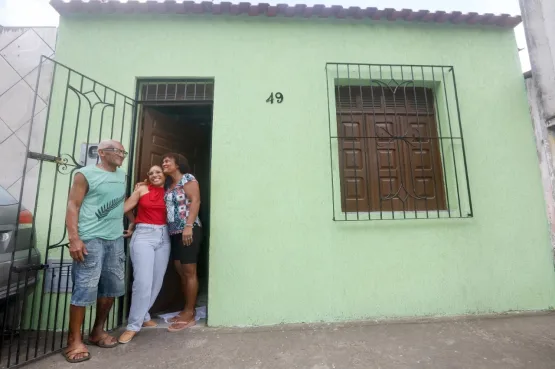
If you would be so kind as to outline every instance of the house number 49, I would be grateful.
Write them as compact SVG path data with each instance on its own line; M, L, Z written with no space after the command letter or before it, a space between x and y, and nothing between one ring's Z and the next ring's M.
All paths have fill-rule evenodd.
M274 104L274 100L275 101L279 104L280 104L283 102L284 98L283 94L280 92L275 93L275 94L272 92L266 101L267 103Z

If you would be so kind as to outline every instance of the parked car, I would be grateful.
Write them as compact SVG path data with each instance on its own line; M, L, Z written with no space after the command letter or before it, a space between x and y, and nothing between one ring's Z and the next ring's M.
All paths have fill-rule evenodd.
M20 320L12 315L21 311L22 295L25 291L28 295L33 291L36 283L37 275L36 270L24 271L20 273L18 282L18 273L13 273L8 287L12 260L12 254L15 249L13 265L20 268L29 265L39 265L41 261L40 254L36 247L36 238L32 227L33 215L29 210L22 208L18 211L18 203L7 191L0 187L0 326L3 326L5 308L9 306L9 313L4 327L11 329L18 329ZM15 232L18 218L19 220L19 229L16 243ZM27 287L25 290L25 282L27 282ZM15 298L19 294L19 299Z

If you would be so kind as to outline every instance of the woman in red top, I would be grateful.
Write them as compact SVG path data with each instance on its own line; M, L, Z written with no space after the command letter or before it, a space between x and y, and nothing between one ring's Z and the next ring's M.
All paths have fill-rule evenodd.
M167 222L167 215L164 197L165 192L164 187L165 177L160 166L154 165L148 173L149 186L139 186L127 200L124 205L124 210L127 214L137 206L137 215L135 219L136 226L131 222L128 233L133 233L130 245L130 254L133 265L133 273L132 300L127 329L120 337L118 341L122 343L129 343L142 327L155 327L156 323L152 321L148 312L154 303L161 288L168 263L170 254L170 243Z

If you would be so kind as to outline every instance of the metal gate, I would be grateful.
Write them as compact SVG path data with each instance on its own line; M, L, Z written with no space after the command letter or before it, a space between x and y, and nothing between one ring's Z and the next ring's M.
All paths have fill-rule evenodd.
M43 56L40 62L36 85L32 119L27 141L27 158L24 168L14 230L1 235L9 244L7 252L12 251L6 292L0 304L1 335L0 340L0 367L14 367L65 348L68 331L70 294L72 290L71 267L65 223L65 212L68 194L76 169L86 165L95 165L97 161L96 144L103 139L114 139L120 141L131 154L124 163L130 173L133 160L133 138L135 134L135 100L120 93L62 64ZM124 296L117 299L107 319L106 330L112 330L123 324L127 301ZM88 333L94 321L95 311L93 306L87 311L83 332Z

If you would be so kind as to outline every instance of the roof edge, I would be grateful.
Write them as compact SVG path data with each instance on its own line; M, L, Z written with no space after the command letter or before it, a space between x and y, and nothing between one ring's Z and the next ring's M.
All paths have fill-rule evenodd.
M215 4L209 1L196 2L192 1L177 2L176 0L166 0L162 2L154 0L143 2L132 0L123 3L117 0L91 0L87 1L79 0L51 0L49 4L62 16L68 16L76 14L128 14L200 14L223 15L241 15L275 17L279 16L303 18L329 18L359 20L371 19L376 20L462 24L477 26L495 26L503 28L513 28L521 23L521 17L507 14L495 15L491 13L484 14L472 13L436 11L403 9L399 10L390 8L380 9L373 7L363 8L352 6L347 8L340 5L327 6L323 5L308 6L304 4L290 5L285 4L271 5L266 3L254 4L247 2L234 3L226 2Z

